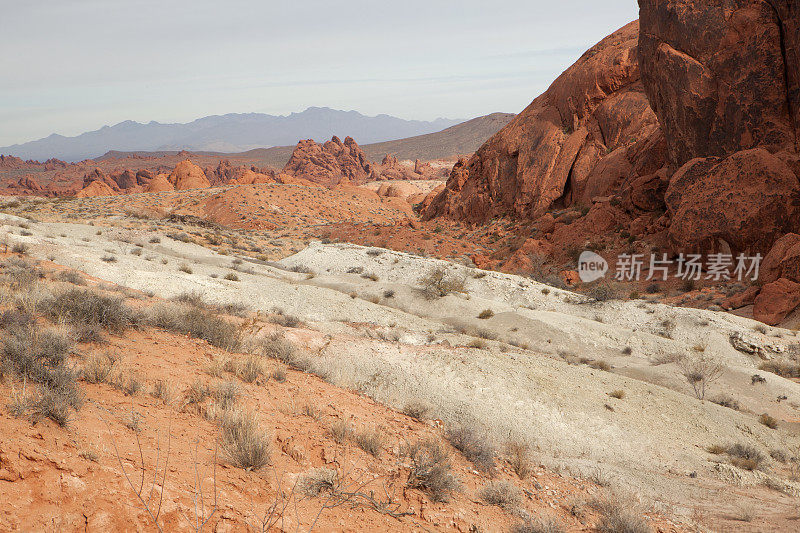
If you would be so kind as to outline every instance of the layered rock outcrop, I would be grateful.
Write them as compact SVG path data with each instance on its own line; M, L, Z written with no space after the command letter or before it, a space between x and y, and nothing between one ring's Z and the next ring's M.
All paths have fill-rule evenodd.
M331 140L321 144L309 139L298 142L291 157L284 167L282 172L286 174L324 185L334 185L342 183L357 185L365 183L372 173L372 164L363 151L351 137L346 137L343 143L338 137L334 136Z

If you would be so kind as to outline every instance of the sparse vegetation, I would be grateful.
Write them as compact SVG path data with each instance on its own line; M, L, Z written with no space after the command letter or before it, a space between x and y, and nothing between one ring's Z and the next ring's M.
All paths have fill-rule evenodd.
M510 442L506 444L505 449L510 467L520 479L524 480L531 474L532 468L530 458L530 447L526 444L518 442Z
M270 446L266 433L261 430L254 415L246 411L235 409L229 409L223 412L220 422L222 434L222 449L233 466L247 470L256 471L270 463Z
M69 324L79 327L93 325L116 334L122 333L128 328L138 323L138 318L121 297L104 295L96 291L73 288L58 293L53 297L42 302L41 306L45 314L54 321L64 321Z
M406 482L409 487L422 490L435 502L445 502L449 500L452 494L458 490L460 485L457 478L452 474L450 460L447 453L439 443L433 440L419 441L403 452L411 459L411 464Z
M482 470L491 472L494 468L494 459L496 455L496 451L485 435L472 428L464 426L458 426L447 431L446 437L451 444L458 450L470 461Z
M763 425L771 429L778 429L778 420L774 417L766 413L759 416L759 422Z
M720 378L724 370L722 365L712 360L702 352L692 356L683 357L679 361L683 375L693 390L698 399L703 400L706 394L708 386Z
M494 312L490 309L486 309L482 311L481 311L477 318L482 319L488 319L494 316Z
M379 457L382 451L384 439L381 433L378 429L364 429L362 430L353 432L352 436L352 440L364 451L375 457Z
M486 503L508 509L513 509L519 506L522 500L522 494L520 489L511 483L502 481L491 481L484 486L480 493L480 498Z
M424 276L420 280L422 291L426 298L431 299L440 298L455 292L464 292L465 288L466 278L457 276L456 274L450 273L445 267L434 267Z
M204 340L214 346L231 351L238 349L241 343L241 335L236 325L210 312L195 307L163 304L155 306L149 310L146 319L150 325L170 331L174 331Z

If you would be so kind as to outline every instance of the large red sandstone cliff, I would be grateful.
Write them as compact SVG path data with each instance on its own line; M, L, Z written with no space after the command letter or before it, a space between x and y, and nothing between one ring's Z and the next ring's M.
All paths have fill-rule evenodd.
M428 219L442 216L480 223L500 215L544 223L543 237L555 245L565 231L612 232L624 227L639 238L651 237L674 252L767 253L778 239L790 232L800 232L800 137L800 1L785 0L640 0L640 21L625 26L590 49L508 125L483 145L470 160L455 165L445 188L432 199L422 215ZM756 317L775 324L797 305L799 285L784 277L767 281L754 310ZM586 206L588 223L576 223L576 229L553 228L551 211L568 206ZM778 251L769 252L776 271L787 271L780 263L794 261L796 256Z

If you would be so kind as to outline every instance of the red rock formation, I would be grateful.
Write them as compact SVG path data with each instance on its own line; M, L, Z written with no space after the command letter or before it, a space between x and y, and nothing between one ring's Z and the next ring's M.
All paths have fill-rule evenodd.
M188 160L184 160L178 164L169 176L169 182L174 186L175 190L182 190L200 188L206 188L210 187L210 183L202 169L200 167Z
M734 253L757 252L766 253L777 238L796 228L800 217L800 184L797 177L786 164L761 147L735 153L727 158L696 158L679 169L671 179L664 198L671 217L669 238L674 250L706 252L712 250L730 251Z
M536 219L554 205L589 204L594 196L605 195L618 187L637 169L646 168L651 174L663 166L656 150L643 150L642 146L658 146L661 141L656 117L649 106L640 81L637 55L638 23L633 22L606 38L588 51L510 123L485 143L467 163L460 162L454 167L445 192L434 200L424 217L448 216L474 222L483 222L499 215Z
M145 188L145 192L151 192L156 193L160 192L173 191L175 186L171 183L167 174L159 174L153 178Z
M372 165L356 142L351 137L347 137L343 143L335 135L331 140L321 145L311 140L299 141L290 159L285 166L282 172L294 176L325 185L333 185L345 182L352 184L363 184L371 175Z
M42 188L36 180L29 176L23 176L18 182L19 186L26 191L33 194L40 193L44 190Z
M785 278L795 282L800 282L800 235L793 233L788 233L776 241L769 253L765 257L761 265L761 270L759 279L764 283L770 283L776 281L780 278Z
M753 311L753 316L755 319L771 325L776 325L783 321L790 313L800 306L800 284L796 283L785 278L779 278L778 280L764 285L759 294L755 299Z
M25 162L21 159L17 157L9 155L0 155L0 169L5 169L14 170L23 168L26 166Z
M782 149L795 149L800 121L800 102L798 46L800 42L800 6L795 0L639 0L641 31L639 42L639 60L643 82L651 104L658 117L666 137L671 162L679 166L695 157L722 156L761 145L773 152Z
M377 191L378 196L401 198L404 199L423 193L417 186L410 183L397 182L399 183L385 184L381 185Z
M113 196L118 194L118 192L114 190L105 182L101 180L93 180L76 194L76 197L81 198L103 196Z
M116 173L111 174L110 178L115 182L120 189L131 189L138 185L136 174L130 170L124 170L124 171Z

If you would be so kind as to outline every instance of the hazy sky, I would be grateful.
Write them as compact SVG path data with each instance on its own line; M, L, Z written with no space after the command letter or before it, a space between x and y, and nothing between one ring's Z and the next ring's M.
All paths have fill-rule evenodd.
M390 2L371 0L319 1L215 0L0 0L0 146L41 138L52 133L72 135L129 119L138 121L185 122L207 115L240 112L283 114L318 106L428 120L438 117L467 118L496 111L518 112L591 45L639 15L636 0L510 0L495 2L488 0L406 0Z

